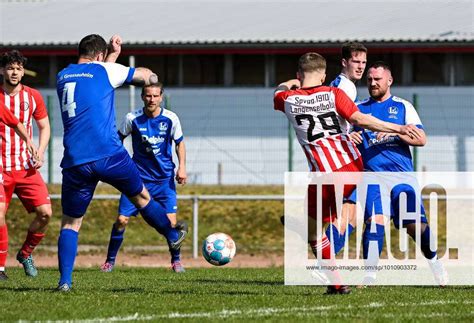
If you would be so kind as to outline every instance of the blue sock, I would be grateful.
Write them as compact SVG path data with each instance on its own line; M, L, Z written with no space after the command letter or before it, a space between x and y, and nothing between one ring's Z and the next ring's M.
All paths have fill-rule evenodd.
M433 238L431 235L430 227L427 225L424 231L420 236L420 246L422 251L424 255L427 259L432 259L437 256L437 252L435 251L431 251L430 246L430 239Z
M338 230L334 224L330 224L326 230L326 235L330 242L332 242L334 246L334 251L336 255L338 254L340 250L344 247L346 234L350 236L354 229L354 227L350 224L349 223L345 233L341 235ZM331 229L333 234L331 237Z
M119 250L123 242L125 229L121 230L116 229L116 224L114 224L112 228L109 244L108 249L107 258L106 262L113 264L115 263L116 257Z
M160 233L164 235L168 241L172 241L173 242L177 240L179 236L178 231L174 228L171 227L171 223L168 218L165 211L157 202L152 199L145 207L139 210L143 217L146 222Z
M384 240L384 226L379 224L376 224L376 232L372 233L371 231L370 233L371 224L369 223L370 224L366 224L363 235L363 255L364 259L368 259L370 241L376 241L378 246L378 249L379 257L381 253L383 248Z
M180 261L180 257L181 255L180 250L172 250L171 248L169 249L171 257L171 261L172 263L176 261Z
M75 260L77 252L78 240L78 232L71 229L62 229L59 236L58 241L58 257L60 276L59 285L66 283L70 286L72 285L72 274Z

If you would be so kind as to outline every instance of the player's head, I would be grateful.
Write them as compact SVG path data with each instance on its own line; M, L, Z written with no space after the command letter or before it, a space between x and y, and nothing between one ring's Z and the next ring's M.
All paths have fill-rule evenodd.
M309 52L301 56L298 62L298 69L297 76L300 81L302 81L306 78L310 77L314 77L321 81L321 85L324 81L326 76L326 59L318 53L313 52Z
M86 58L95 61L104 61L107 54L107 47L108 47L107 43L101 35L95 34L90 34L92 35L85 36L80 42L78 47L78 51L79 57Z
M393 82L391 71L389 65L382 61L377 61L370 65L367 74L367 84L369 93L372 98L378 100L383 99L390 95L390 88Z
M24 75L24 67L27 62L27 58L22 55L18 50L12 50L12 51L4 53L1 60L1 68L5 83L9 85L14 87L21 83L22 78Z
M342 58L341 62L342 66L342 73L346 75L350 80L354 82L360 80L362 77L366 66L367 60L367 48L363 45L359 43L355 42L349 42L342 45Z
M159 112L161 103L163 99L162 95L163 93L163 83L158 83L156 84L143 86L141 94L141 97L143 101L145 109L149 114L153 114Z

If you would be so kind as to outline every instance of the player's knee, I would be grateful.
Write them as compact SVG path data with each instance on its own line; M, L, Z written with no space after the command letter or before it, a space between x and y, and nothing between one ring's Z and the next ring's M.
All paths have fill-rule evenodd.
M36 217L39 222L44 225L47 225L49 222L52 216L52 209L47 207L43 207L45 208L40 208L36 210Z
M131 197L129 197L130 200L136 207L141 208L145 207L150 201L151 199L150 195L148 191L144 186L143 189L138 195Z
M174 229L177 223L176 213L168 213L167 216L170 221L171 228L172 226Z
M129 218L124 216L119 216L116 221L115 225L117 230L124 230L126 227L129 221Z
M410 223L404 226L406 228L408 235L415 239L416 235L417 224L415 223ZM427 224L425 223L421 223L420 226L420 234L424 234L422 233L426 230Z

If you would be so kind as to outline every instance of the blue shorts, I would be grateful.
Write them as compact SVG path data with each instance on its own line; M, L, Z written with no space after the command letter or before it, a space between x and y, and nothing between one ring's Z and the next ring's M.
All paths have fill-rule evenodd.
M126 149L112 156L62 170L63 177L62 184L62 196L61 201L63 213L68 216L76 218L82 217L85 213L89 205L98 182L102 181L113 186L124 194L131 197L139 194L143 189L143 183L138 170L135 164L128 154Z
M419 220L422 223L427 223L426 214L422 201L416 201L416 194L413 188L409 185L403 184L398 185L394 186L390 193L390 217L393 219L395 227L398 229L401 223L400 214L400 197L401 193L406 193L406 205L407 203L406 211L410 213L416 212L416 204L420 203L420 219L404 219L402 226L412 223L414 223ZM368 185L364 216L364 222L366 221L375 214L380 214L387 215L387 212L384 212L382 205L382 195L388 196L388 192L381 193L382 187L378 185ZM350 198L353 201L356 196L354 192Z
M152 198L168 213L177 213L178 208L177 205L176 188L173 176L169 179L167 179L161 182L144 182L145 186L149 192ZM119 207L119 215L123 215L127 217L134 216L138 215L138 210L123 193L120 198Z

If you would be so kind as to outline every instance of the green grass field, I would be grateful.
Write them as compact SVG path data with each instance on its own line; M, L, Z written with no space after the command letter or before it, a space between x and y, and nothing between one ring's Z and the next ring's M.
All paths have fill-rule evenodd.
M284 286L283 281L283 268L253 269L216 268L206 269L189 269L186 273L179 275L165 269L117 268L113 273L102 273L95 269L78 269L74 275L74 290L69 293L54 292L58 276L57 269L43 269L37 279L28 279L19 268L10 270L10 281L0 282L0 297L1 321L47 321L85 320L90 321L163 321L171 319L202 322L213 320L252 321L262 320L299 322L321 320L390 321L461 321L472 322L474 318L473 289L468 287L450 287L443 289L435 287L379 287L356 289L349 295L323 295L325 287L303 286Z

